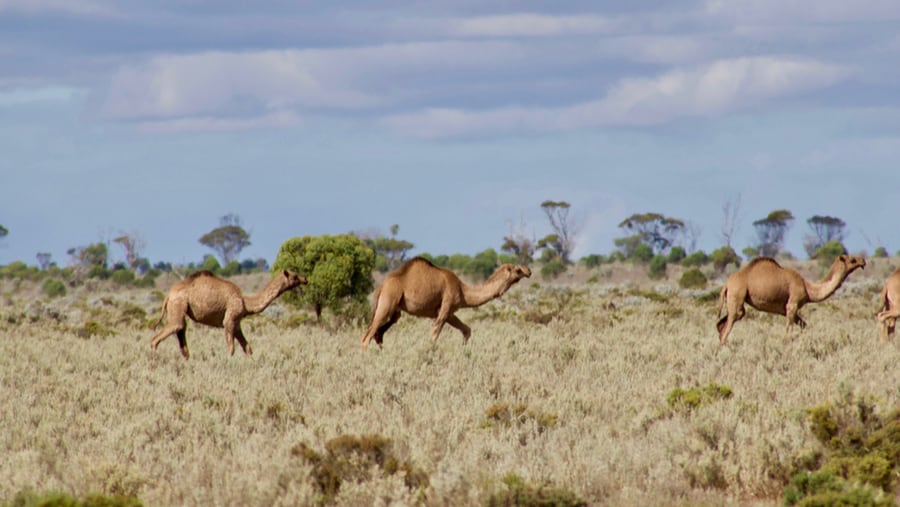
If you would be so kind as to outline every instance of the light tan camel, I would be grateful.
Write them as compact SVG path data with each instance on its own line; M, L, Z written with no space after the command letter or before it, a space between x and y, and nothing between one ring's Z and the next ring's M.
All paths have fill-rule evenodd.
M883 289L881 293L881 299L882 305L877 317L879 324L881 339L885 342L890 335L894 333L897 319L900 315L900 269L897 269L886 281Z
M402 311L415 316L435 319L432 329L433 344L437 339L445 323L449 324L462 332L465 344L471 335L471 329L454 314L460 308L477 307L503 295L509 288L523 278L531 276L531 269L522 265L503 264L482 284L471 286L464 283L451 271L438 267L425 259L418 257L409 261L390 274L376 290L373 299L373 317L361 341L362 349L366 350L369 341L373 339L381 347L384 333L400 318Z
M164 328L151 339L151 347L155 350L160 342L172 334L176 334L182 354L186 360L189 356L186 340L186 317L203 324L224 329L229 354L234 355L234 341L236 337L246 355L252 355L251 347L244 336L240 327L240 322L244 317L261 312L275 299L285 291L307 283L306 277L283 269L264 288L252 295L244 295L239 287L232 282L219 278L206 270L192 274L172 286L162 305L162 314L159 320L153 327L157 327L167 316L167 322Z
M720 344L724 345L735 323L745 316L745 303L758 310L787 316L786 337L790 333L793 323L805 329L806 323L797 312L806 304L820 302L831 296L841 285L850 273L859 268L864 268L866 264L865 258L842 255L835 260L825 278L818 282L812 282L804 279L801 274L794 270L781 267L774 259L766 257L757 258L730 276L720 293L717 316L721 316L723 304L727 307L727 315L718 320L717 327L719 332Z

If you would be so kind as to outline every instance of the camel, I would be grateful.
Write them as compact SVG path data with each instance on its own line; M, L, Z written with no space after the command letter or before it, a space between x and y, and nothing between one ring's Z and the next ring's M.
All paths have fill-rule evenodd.
M793 324L798 324L802 330L807 324L797 313L805 304L820 302L830 297L842 284L849 275L858 268L864 268L866 264L865 258L840 255L833 263L824 279L818 282L812 282L804 279L801 274L794 270L781 267L774 259L766 257L756 258L747 265L731 275L720 292L717 318L721 316L723 305L727 303L727 315L717 321L720 343L724 345L735 323L745 316L745 303L758 310L786 316L786 337L790 334Z
M897 269L886 281L880 297L882 311L877 314L879 324L881 339L885 342L890 335L894 333L897 319L900 315L900 269Z
M252 355L252 349L244 336L240 327L240 321L246 316L262 312L274 300L284 292L297 286L307 284L306 277L283 269L264 288L252 295L244 295L239 287L231 282L220 278L208 271L194 273L172 286L162 305L162 314L152 328L156 328L167 316L167 322L164 328L151 339L151 348L155 350L160 342L172 334L177 335L181 352L185 359L190 358L186 340L186 316L199 323L215 327L224 328L229 355L234 355L234 339L236 338L246 355Z
M384 333L400 318L402 311L418 317L435 318L432 330L432 345L436 342L445 323L461 331L465 345L471 335L471 329L454 314L458 309L477 307L503 295L509 288L523 278L532 276L530 268L521 265L503 264L482 284L471 286L464 283L453 272L436 266L424 258L416 257L407 262L388 276L376 290L373 297L373 314L372 319L361 341L363 352L372 338L381 348Z

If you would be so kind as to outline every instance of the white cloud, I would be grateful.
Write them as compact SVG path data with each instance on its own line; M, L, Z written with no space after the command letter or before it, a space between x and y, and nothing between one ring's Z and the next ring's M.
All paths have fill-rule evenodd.
M852 2L844 0L707 0L706 5L706 13L710 15L734 20L743 23L799 24L805 22L829 22L844 23L866 21L884 21L888 19L900 19L900 3L895 0L857 0Z
M500 108L483 111L469 111L449 109L433 109L407 114L393 115L384 120L387 125L411 135L426 137L447 137L491 133L540 131L604 126L643 125L663 124L681 117L714 117L760 104L768 100L827 87L847 77L848 71L842 67L813 61L768 57L721 60L695 69L672 71L655 78L622 79L601 99L560 108Z
M451 34L459 36L494 37L540 37L607 33L613 30L618 26L618 21L597 15L565 16L556 16L528 13L515 14L475 17L458 20L452 23Z
M298 125L301 121L297 115L288 111L281 111L248 118L230 118L198 117L139 122L138 130L149 133L160 133L169 134L191 132L220 132L275 128L284 128Z

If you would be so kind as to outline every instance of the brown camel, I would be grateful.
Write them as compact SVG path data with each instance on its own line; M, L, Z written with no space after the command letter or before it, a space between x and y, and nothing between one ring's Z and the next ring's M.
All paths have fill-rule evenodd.
M151 339L151 347L155 350L160 342L172 334L176 334L182 354L186 360L189 356L186 340L186 316L199 323L225 329L225 336L229 354L234 355L234 341L236 337L246 355L252 355L251 347L244 336L240 327L240 322L244 317L261 312L275 299L285 291L307 283L306 277L283 269L263 289L252 295L244 295L239 287L232 282L219 278L206 270L192 274L172 286L162 305L162 314L159 320L153 327L157 327L167 316L167 322L164 328Z
M794 270L781 267L774 259L766 257L757 258L730 276L720 293L718 315L721 316L723 305L727 303L727 315L718 320L717 327L719 332L720 344L725 344L734 324L745 316L745 303L758 310L787 316L786 335L790 333L793 324L797 323L801 328L805 328L806 323L797 312L806 304L820 302L830 297L841 285L850 273L859 268L864 268L866 264L865 258L842 255L835 260L825 278L819 282L812 282L804 279L801 274Z
M433 344L437 339L445 323L449 324L462 332L465 344L471 335L471 329L454 314L460 308L477 307L503 295L509 288L523 278L532 276L529 267L504 263L482 284L471 286L464 283L451 271L438 267L425 259L418 257L409 261L390 274L376 290L373 299L373 317L361 341L362 349L366 350L369 341L373 339L381 347L384 333L401 317L401 310L415 316L435 319L432 330Z
M881 340L886 341L890 335L894 333L897 319L900 315L900 269L897 269L886 281L883 289L881 293L882 310L876 315L879 322Z

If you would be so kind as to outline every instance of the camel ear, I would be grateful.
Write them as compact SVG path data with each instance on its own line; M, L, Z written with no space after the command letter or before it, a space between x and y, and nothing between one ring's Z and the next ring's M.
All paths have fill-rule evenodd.
M287 270L285 269L283 270L282 271L282 275L287 278L289 278L289 274Z

